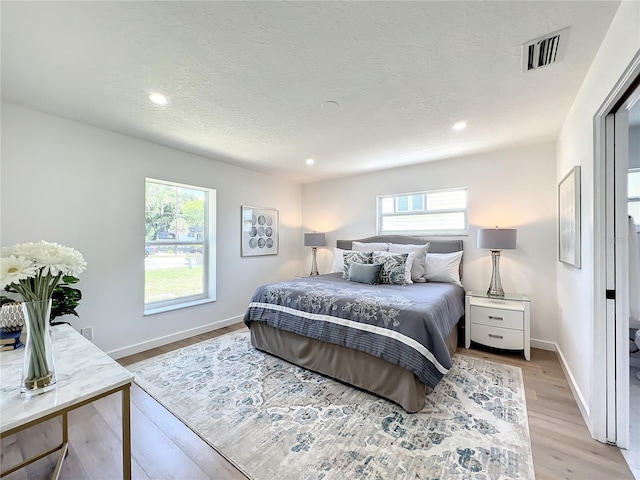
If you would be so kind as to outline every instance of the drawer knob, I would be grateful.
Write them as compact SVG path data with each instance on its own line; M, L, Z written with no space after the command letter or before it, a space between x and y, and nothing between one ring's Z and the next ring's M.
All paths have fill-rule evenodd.
M488 334L488 335L490 338L503 339L503 336L502 335Z
M493 320L497 320L502 321L503 319L503 317L493 316L490 315L488 318Z

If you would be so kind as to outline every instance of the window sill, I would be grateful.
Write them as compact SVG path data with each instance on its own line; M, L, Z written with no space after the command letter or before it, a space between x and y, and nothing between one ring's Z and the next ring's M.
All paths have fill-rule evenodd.
M179 304L161 307L149 309L145 309L144 316L148 316L182 309L209 303L215 302L215 299L207 298Z

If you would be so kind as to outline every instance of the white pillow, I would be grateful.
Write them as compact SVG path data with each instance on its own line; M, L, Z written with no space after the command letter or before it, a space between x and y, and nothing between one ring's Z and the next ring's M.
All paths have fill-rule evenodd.
M332 269L332 273L344 273L344 258L343 253L347 252L352 252L352 250L346 250L334 247L333 252L334 250L334 255Z
M405 270L404 274L405 280L405 284L411 284L413 283L411 274L412 270L412 265L414 261L415 257L415 252L401 252L404 253L408 253L407 258L405 264ZM396 255L400 252L390 252L381 251L377 252L374 252L380 256L391 256Z
M377 242L367 243L354 241L352 244L352 250L362 252L387 251L388 251L388 242Z
M426 269L425 278L427 281L451 283L462 286L459 274L459 265L463 254L463 250L458 252L440 254L434 253L427 253L426 258Z
M415 256L411 270L411 278L413 282L419 283L423 283L426 281L424 277L426 268L426 257L430 242L423 245L401 244L390 243L388 251L394 253L405 253L414 252Z

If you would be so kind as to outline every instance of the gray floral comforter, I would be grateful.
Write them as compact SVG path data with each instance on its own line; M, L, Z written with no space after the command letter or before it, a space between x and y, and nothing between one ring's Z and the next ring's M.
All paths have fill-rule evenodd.
M252 322L264 322L274 327L312 338L362 351L384 359L414 372L423 383L433 388L451 366L451 358L445 343L446 338L464 313L464 290L459 286L443 283L422 283L402 286L394 285L366 285L343 280L340 273L335 273L263 285L255 291L243 320L250 329Z

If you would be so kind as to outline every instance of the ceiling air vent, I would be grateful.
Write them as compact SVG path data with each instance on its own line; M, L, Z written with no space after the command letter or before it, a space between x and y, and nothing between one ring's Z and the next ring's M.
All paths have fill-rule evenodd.
M558 62L563 59L567 44L569 29L565 29L552 33L526 43L522 45L522 63L523 73L541 68Z

